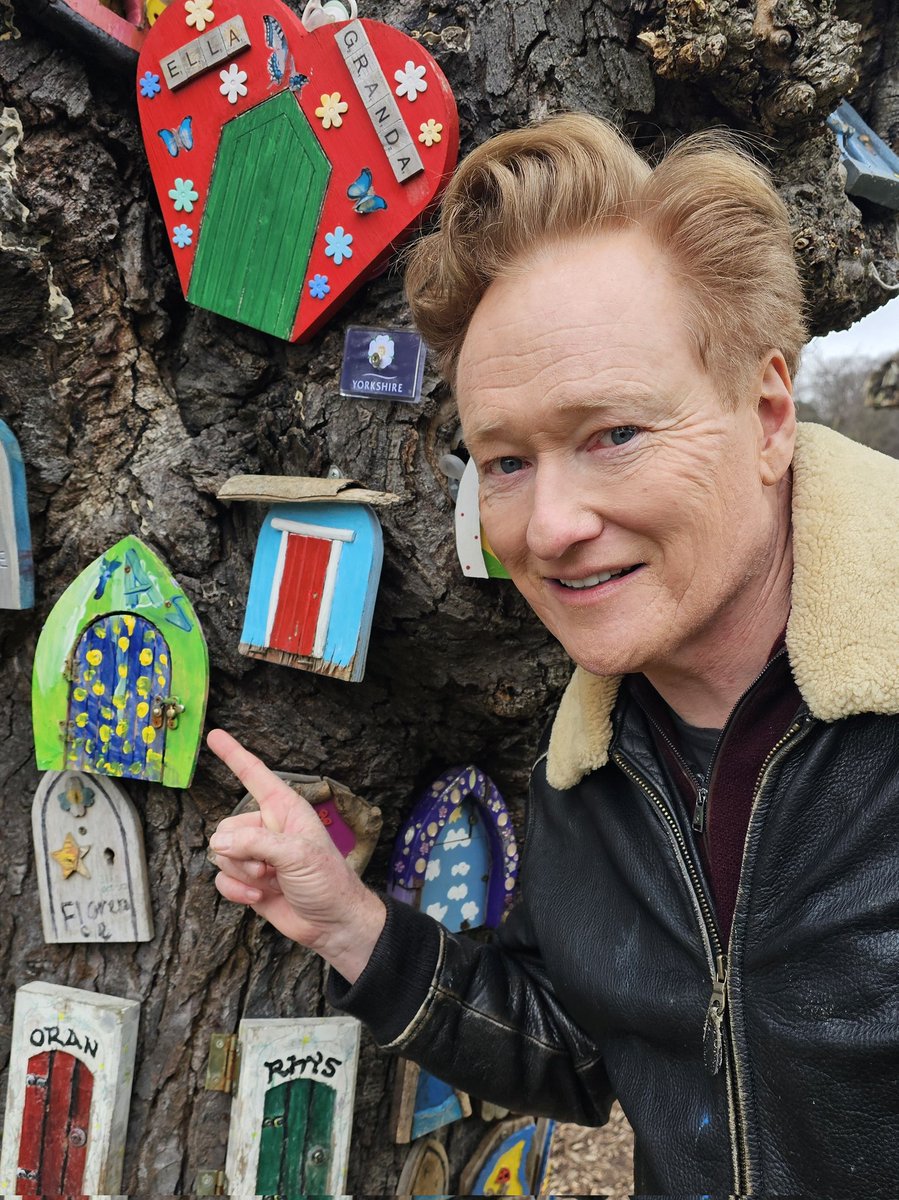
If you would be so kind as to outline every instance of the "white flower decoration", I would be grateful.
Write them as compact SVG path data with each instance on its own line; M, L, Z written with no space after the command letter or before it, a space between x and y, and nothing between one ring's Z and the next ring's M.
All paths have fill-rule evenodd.
M396 96L406 97L414 103L419 93L423 93L427 90L428 84L423 78L426 72L425 65L416 66L412 60L407 60L404 69L395 71L394 77L398 85L395 89Z
M187 13L186 24L195 27L201 34L205 29L207 24L211 24L214 20L214 13L212 9L213 0L186 0L185 7Z
M372 366L377 370L388 367L392 364L395 353L395 345L392 338L386 334L379 334L370 341L368 349L368 359Z
M247 73L239 68L236 64L232 63L228 68L220 71L221 86L219 90L222 95L226 97L229 103L236 104L239 97L247 95L246 81L248 77Z

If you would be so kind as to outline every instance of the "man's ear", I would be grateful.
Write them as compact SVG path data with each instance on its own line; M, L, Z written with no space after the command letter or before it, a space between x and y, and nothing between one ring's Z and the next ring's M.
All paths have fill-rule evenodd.
M761 363L758 378L759 465L761 482L766 486L773 486L783 478L789 468L793 458L796 434L796 420L790 373L783 356L779 351L772 351Z

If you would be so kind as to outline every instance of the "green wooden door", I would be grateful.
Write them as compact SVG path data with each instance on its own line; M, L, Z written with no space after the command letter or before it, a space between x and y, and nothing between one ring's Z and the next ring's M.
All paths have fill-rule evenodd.
M307 1196L326 1196L332 1191L329 1178L333 1154L332 1140L335 1100L335 1091L325 1084L308 1079L298 1079L278 1085L266 1093L257 1172L256 1194L265 1197L279 1197L283 1200L300 1200Z
M296 317L312 243L317 228L331 167L292 92L287 89L228 122L222 129L188 292L189 302L283 338L289 338Z

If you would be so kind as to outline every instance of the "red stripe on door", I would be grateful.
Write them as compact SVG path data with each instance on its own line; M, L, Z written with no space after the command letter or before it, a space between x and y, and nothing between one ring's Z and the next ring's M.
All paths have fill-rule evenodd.
M68 1140L68 1125L74 1070L76 1062L73 1056L64 1052L53 1051L51 1060L48 1102L48 1114L44 1132L40 1170L40 1190L45 1195L60 1195L64 1192L62 1184Z
M41 1151L47 1106L50 1065L50 1053L43 1053L29 1057L26 1070L27 1075L18 1160L19 1175L16 1184L16 1195L36 1195L43 1191L40 1182Z
M80 1196L83 1190L83 1181L90 1131L90 1114L94 1076L83 1062L76 1060L72 1087L67 1139L68 1143L62 1191L68 1196Z
M305 656L311 655L313 650L325 579L332 543L328 539L288 534L284 566L270 641L270 647Z

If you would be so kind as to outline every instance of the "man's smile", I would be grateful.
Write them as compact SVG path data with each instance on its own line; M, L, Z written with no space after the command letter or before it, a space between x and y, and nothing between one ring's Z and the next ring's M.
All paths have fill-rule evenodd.
M577 578L556 578L551 581L569 590L578 590L593 589L630 574L638 570L646 564L639 563L630 566L605 570L590 575Z

